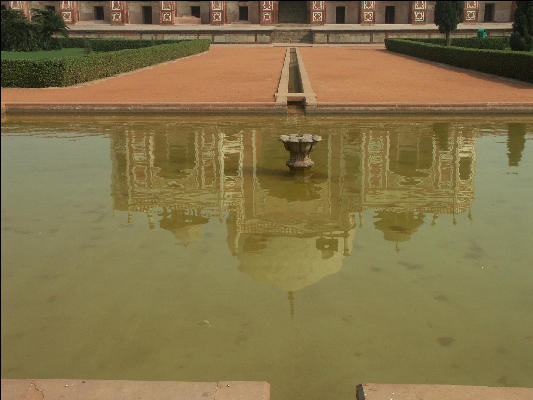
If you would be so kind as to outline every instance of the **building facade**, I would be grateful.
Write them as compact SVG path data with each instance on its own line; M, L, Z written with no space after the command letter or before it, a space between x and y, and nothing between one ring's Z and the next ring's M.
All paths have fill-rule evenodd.
M67 24L148 25L248 25L305 24L315 25L334 24L363 25L396 24L433 24L435 1L1 1L3 9L19 9L29 17L31 8L51 9L61 14ZM465 1L465 7L462 17L463 23L511 22L516 2L500 1Z

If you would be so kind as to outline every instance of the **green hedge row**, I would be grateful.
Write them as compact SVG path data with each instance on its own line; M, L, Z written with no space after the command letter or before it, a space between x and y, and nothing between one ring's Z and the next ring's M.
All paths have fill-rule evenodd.
M493 37L479 38L475 37L463 38L452 38L451 45L457 47L474 48L483 49L503 50L510 47L509 41L509 37L505 37ZM445 45L445 38L417 38L415 39L408 39L410 40L420 42L433 44L440 45Z
M142 40L113 38L109 39L101 38L86 38L74 37L62 38L54 38L58 43L60 48L89 48L93 51L98 52L105 52L148 47L163 44L178 43L185 40Z
M385 39L385 45L388 50L442 63L516 79L533 83L533 52L524 52L467 48L451 46L447 47L429 43L404 39Z
M1 60L1 87L47 87L68 86L84 82L107 77L152 65L195 54L208 50L211 41L204 39L133 49L129 49L111 52L93 53L81 56L47 60Z

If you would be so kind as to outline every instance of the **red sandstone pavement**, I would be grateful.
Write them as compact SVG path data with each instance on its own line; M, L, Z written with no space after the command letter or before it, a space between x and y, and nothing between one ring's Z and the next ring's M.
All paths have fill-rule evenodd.
M41 88L37 89L1 88L2 103L142 103L209 102L274 102L285 53L285 48L255 48L219 47L213 46L208 52L198 55L154 66L130 73L97 81L77 87L63 88Z
M442 103L525 102L533 103L533 84L498 77L460 69L393 53L383 49L354 47L320 47L304 48L300 50L317 102L353 103Z
M67 88L22 89L10 88L1 89L2 106L28 110L35 109L59 110L78 109L171 109L195 110L224 109L247 110L275 108L275 97L285 54L284 47L240 47L212 46L209 52L78 86ZM335 106L329 103L346 104L355 103L376 111L375 103L393 103L400 107L413 105L415 109L432 108L439 109L438 105L454 105L459 109L483 103L481 109L510 109L533 110L533 84L526 83L442 65L389 52L380 47L303 47L299 48L317 103L325 110Z

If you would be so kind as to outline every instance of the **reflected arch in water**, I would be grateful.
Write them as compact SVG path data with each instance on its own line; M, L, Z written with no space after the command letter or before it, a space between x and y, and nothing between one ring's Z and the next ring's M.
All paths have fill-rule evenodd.
M374 223L375 228L383 232L384 239L395 243L396 250L399 250L399 243L409 241L413 235L424 222L424 214L415 212L398 212L382 210L377 212L374 218L379 218Z
M209 222L209 219L198 214L198 210L181 210L177 209L171 210L164 208L159 215L161 218L159 222L160 227L172 233L180 244L186 247L193 242L197 242L201 240L201 226Z
M507 146L508 166L518 166L521 160L523 151L525 146L526 124L524 123L508 123Z
M263 238L259 237L255 239L263 240L264 246L260 251L242 251L237 256L240 262L239 270L247 274L255 280L284 291L291 292L297 291L316 283L325 277L337 273L342 267L343 253L337 249L332 249L325 254L324 249L317 247L317 237L269 237Z

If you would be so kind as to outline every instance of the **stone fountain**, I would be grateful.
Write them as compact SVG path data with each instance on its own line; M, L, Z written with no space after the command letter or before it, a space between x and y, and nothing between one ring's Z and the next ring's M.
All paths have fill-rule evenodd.
M286 150L290 152L290 157L286 164L291 170L304 170L313 166L314 164L309 155L316 143L322 140L321 136L319 136L308 134L293 134L289 135L280 135L279 140L283 142Z

